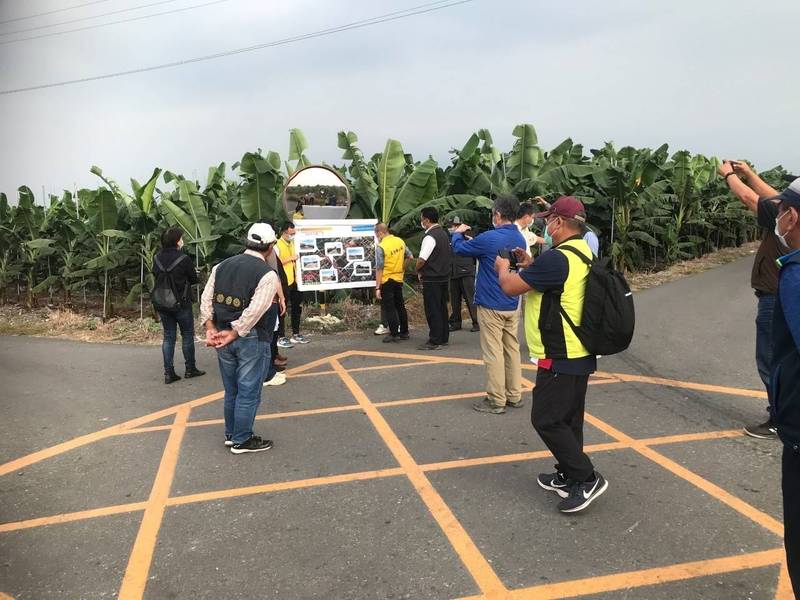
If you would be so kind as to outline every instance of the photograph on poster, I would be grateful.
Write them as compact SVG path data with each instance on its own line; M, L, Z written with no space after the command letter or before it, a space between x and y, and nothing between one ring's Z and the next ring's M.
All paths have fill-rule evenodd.
M300 239L298 247L301 254L308 253L317 252L316 240L313 238Z
M301 257L301 270L305 271L318 270L320 269L320 258L316 255L306 255Z
M364 261L364 247L347 247L346 252L347 262Z
M320 279L320 283L338 283L338 273L336 269L322 269L319 271Z
M365 261L353 262L353 277L368 277L372 275L372 266L370 262Z
M332 242L326 242L324 245L324 251L325 255L332 257L340 256L344 253L342 241L334 241Z

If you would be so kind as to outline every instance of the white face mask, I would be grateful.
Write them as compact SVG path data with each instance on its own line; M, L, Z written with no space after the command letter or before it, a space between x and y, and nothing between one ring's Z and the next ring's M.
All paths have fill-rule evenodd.
M781 234L779 228L779 221L791 211L787 210L783 214L779 216L776 220L774 231L775 236L777 237L780 242L786 249L789 245L785 238L787 234Z

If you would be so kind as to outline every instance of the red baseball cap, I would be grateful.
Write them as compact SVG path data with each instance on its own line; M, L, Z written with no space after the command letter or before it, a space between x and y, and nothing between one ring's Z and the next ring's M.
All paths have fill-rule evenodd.
M552 204L548 210L535 214L533 218L546 218L552 216L558 216L583 222L586 222L586 214L584 206L580 200L572 196L561 196Z

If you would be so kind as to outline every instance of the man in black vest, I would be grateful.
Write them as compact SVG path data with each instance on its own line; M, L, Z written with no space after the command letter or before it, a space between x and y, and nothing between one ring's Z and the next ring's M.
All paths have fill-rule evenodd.
M766 390L768 398L768 417L766 421L744 427L744 432L751 437L762 439L776 439L777 435L774 419L774 401L769 379L772 356L772 322L778 282L778 270L776 261L782 252L774 232L775 219L778 212L778 204L774 199L778 192L766 183L743 161L731 161L725 160L719 170L731 190L747 208L756 214L758 223L762 229L762 240L755 257L751 277L751 283L758 301L756 321L756 366Z
M476 332L480 330L478 323L476 308L474 304L475 286L475 258L466 256L459 256L454 253L452 257L452 263L450 285L450 297L451 311L449 321L449 331L456 331L462 329L462 296L466 304L472 321L471 332ZM456 216L452 219L449 229L451 235L455 232L456 228L461 225L460 217ZM466 239L472 239L471 236L464 235Z
M273 447L273 443L254 434L252 428L261 398L262 385L270 362L270 344L279 312L286 310L281 300L275 305L276 295L280 282L276 273L265 260L273 252L276 236L271 226L265 223L256 223L250 227L245 243L246 252L227 259L213 268L203 293L201 303L201 319L206 330L207 345L217 349L219 366L224 388L225 445L235 454L265 451Z
M449 337L448 314L448 289L452 258L449 235L438 223L438 211L432 207L426 207L421 210L421 226L425 232L416 266L419 279L422 283L424 308L429 330L429 337L426 343L417 347L421 350L438 350L444 345L448 344Z

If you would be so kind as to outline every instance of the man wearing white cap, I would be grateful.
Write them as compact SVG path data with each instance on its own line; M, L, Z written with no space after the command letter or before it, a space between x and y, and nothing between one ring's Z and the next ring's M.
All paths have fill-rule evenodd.
M252 428L261 398L262 385L270 360L270 343L278 313L285 310L281 298L275 299L280 282L277 273L267 264L266 259L273 251L276 236L272 227L264 222L250 226L245 243L246 250L241 254L229 258L213 268L201 298L201 320L206 330L207 345L217 349L219 366L224 388L225 445L235 454L265 451L272 447L273 443L254 434Z

